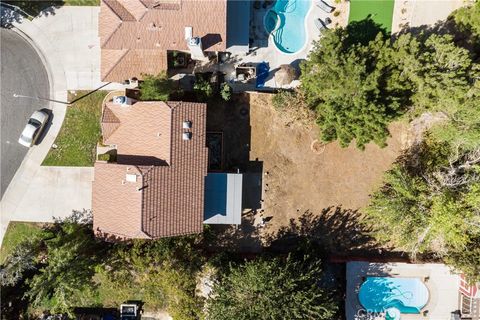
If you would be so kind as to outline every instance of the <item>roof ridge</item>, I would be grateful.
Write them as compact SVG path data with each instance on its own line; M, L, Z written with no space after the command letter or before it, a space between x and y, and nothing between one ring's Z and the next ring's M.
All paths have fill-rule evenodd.
M102 120L101 118L102 130L103 140L109 139L116 131L119 127L120 127L121 123L117 116L114 113L106 104L102 113ZM108 124L110 124L109 129L113 128L114 129L107 131L109 132L105 132L104 128L106 128L103 126ZM110 117L114 119L105 120L106 115L106 111L107 109L109 113L107 117Z
M119 58L115 64L113 64L103 78L104 79L108 77L115 67L119 66L118 65L132 49L126 49L126 52Z
M113 111L107 106L105 106L104 111L102 115L102 122L105 123L120 123L120 121ZM105 113L107 109L109 113L108 116L112 118L105 120Z
M105 39L101 45L102 49L103 49L103 48L108 42L109 41L110 41L114 34L119 30L122 25L123 22L120 18L120 22L115 29L108 37L108 38ZM113 10L112 11L113 13Z
M118 0L103 0L106 5L119 17L121 21L136 21L136 20L132 13L125 8ZM124 16L121 15L124 14Z

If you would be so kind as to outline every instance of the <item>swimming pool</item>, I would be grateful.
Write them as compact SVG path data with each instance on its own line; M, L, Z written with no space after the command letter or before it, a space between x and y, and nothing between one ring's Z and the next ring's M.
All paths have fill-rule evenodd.
M361 286L358 295L361 304L368 312L380 312L390 310L394 314L396 309L402 313L418 314L427 303L429 298L429 293L427 288L423 282L417 278L403 278L381 277L368 277L366 281ZM399 317L392 317L390 319L399 319Z
M264 25L267 32L272 35L274 43L279 50L288 54L292 54L301 50L305 45L307 36L305 26L305 18L312 4L311 0L277 0L273 8L266 13L264 20Z

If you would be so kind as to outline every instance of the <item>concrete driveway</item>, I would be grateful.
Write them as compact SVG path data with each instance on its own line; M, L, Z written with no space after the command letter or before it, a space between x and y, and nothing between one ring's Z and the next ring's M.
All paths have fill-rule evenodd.
M54 119L41 144L29 150L4 194L1 203L0 245L10 220L47 222L53 221L53 217L66 217L74 210L91 209L91 182L93 178L93 167L84 168L76 167L42 167L41 164L60 130L66 111L67 105L59 103L50 103ZM45 62L50 84L50 96L57 101L67 101L67 90L93 90L105 84L100 79L100 50L98 32L98 21L99 7L74 7L64 6L31 21L24 19L13 23L13 29L33 45ZM122 88L121 84L109 84L103 90Z
M20 145L17 141L28 119L35 110L49 107L49 102L43 101L12 97L14 93L32 96L49 97L49 83L46 69L36 50L23 38L14 31L1 28L0 33L0 38L2 49L0 54L1 58L1 98L0 102L1 136L1 175L0 197L4 194L7 187L28 151L26 147Z

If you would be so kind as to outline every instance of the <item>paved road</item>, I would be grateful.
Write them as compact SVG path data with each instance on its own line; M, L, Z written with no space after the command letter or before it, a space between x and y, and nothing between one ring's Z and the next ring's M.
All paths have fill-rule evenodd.
M2 196L26 154L28 149L20 145L17 141L28 118L35 110L48 107L48 102L22 98L13 98L14 93L32 96L49 97L49 85L47 72L40 58L34 48L14 31L0 28L1 58L1 81L0 85L1 91L0 111L1 129L0 135L1 139L1 170L0 175L1 179L0 194Z

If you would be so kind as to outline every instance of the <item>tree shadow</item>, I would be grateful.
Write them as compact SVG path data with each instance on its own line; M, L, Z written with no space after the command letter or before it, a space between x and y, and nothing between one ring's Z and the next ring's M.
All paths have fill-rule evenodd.
M23 19L23 15L17 10L16 11L15 7L11 7L7 4L4 4L2 1L0 8L0 27L8 29L12 28L14 23L21 23Z
M388 35L386 28L382 27L382 25L374 21L371 17L371 14L364 19L359 21L354 21L350 22L346 28L346 32L347 36L343 42L344 48L348 48L351 46L359 44L364 46L376 38L378 34L381 34L384 39L386 39Z
M469 51L472 55L473 60L476 60L480 58L480 37L476 35L466 27L458 24L452 16L449 16L446 20L437 22L433 25L423 25L414 27L410 27L407 23L397 34L393 35L393 39L397 38L401 35L410 33L417 38L420 42L424 42L429 37L434 34L437 35L451 35L455 44Z
M255 224L255 216L254 211L249 211L242 216L242 224L237 226L229 225L210 225L210 230L209 238L212 241L206 241L206 249L209 251L220 252L225 250L228 251L232 251L238 253L245 253L249 254L254 253L260 253L263 248L260 236L259 229Z
M10 8L18 8L17 12L20 13L23 11L27 14L34 18L40 16L55 15L55 10L63 6L66 3L62 0L23 0L25 1L19 0L5 0L7 1L2 1L2 5L6 4Z
M371 234L371 229L362 223L362 215L356 210L348 209L344 209L340 206L332 206L322 210L321 214L317 215L308 210L296 220L291 219L289 225L281 228L276 232L266 235L266 242L270 251L279 252L288 252L292 250L300 244L306 241L311 242L324 248L326 254L330 256L350 256L355 255L368 257L381 255L384 256L384 249L388 249L377 242ZM389 254L396 255L404 253L392 252L389 249Z
M207 50L217 44L222 42L223 40L220 34L215 34L209 33L202 37L201 40L203 47L204 50Z

